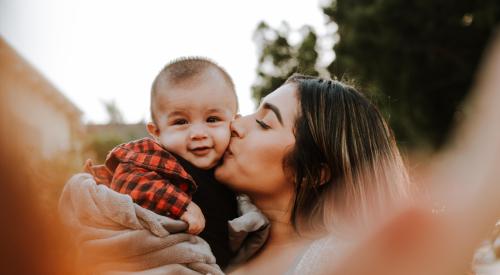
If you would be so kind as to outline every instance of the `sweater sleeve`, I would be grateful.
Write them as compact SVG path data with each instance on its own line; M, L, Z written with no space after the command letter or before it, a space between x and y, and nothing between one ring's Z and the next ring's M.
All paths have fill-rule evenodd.
M189 182L184 182L178 179L171 179L158 174L157 172L148 170L130 163L120 163L114 173L110 188L121 193L130 195L135 203L158 214L167 216L178 219L185 212L188 205L191 201L191 197L186 192L189 186Z

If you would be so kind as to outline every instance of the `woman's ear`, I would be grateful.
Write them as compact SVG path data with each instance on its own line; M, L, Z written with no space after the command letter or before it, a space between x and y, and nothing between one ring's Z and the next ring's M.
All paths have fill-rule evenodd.
M326 183L330 181L331 179L331 170L327 164L323 163L321 165L321 175L320 186L321 186Z
M149 122L147 125L147 130L150 135L153 139L158 140L160 132L158 127L152 122Z

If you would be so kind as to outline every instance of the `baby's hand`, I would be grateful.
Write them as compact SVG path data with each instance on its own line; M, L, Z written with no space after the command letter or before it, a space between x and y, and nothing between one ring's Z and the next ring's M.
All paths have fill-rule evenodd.
M183 222L184 221L188 223L188 233L197 235L198 234L202 232L205 226L205 219L201 210L198 205L193 202L190 202L187 207L186 211L184 213L180 218Z

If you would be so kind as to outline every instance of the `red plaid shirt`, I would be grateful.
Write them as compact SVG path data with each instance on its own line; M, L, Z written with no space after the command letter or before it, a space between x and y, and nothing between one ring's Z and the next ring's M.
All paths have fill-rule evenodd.
M174 218L179 218L185 211L187 206L191 201L191 195L197 188L196 184L192 178L177 161L174 156L164 149L149 137L135 141L122 144L114 148L108 155L104 165L92 165L90 161L87 161L85 170L93 175L98 184L104 184L116 191L121 193L130 195L134 202L145 208L149 209L159 214L168 216Z

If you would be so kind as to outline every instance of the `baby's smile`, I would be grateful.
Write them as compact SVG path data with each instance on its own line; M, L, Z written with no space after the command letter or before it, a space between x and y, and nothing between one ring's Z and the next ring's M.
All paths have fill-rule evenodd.
M197 156L199 156L201 157L206 155L210 153L210 152L213 148L214 147L204 146L198 146L200 147L196 147L188 150L191 152L191 153Z

